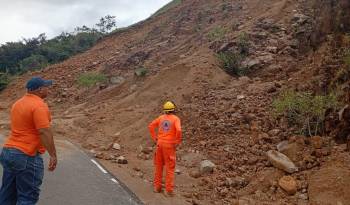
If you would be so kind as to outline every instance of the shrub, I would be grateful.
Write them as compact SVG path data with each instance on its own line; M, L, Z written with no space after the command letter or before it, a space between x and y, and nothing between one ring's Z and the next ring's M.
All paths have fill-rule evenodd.
M8 74L2 73L0 73L0 91L4 90L6 88L10 81Z
M77 80L77 83L81 86L86 87L90 87L95 85L99 83L102 83L107 82L108 79L104 74L100 73L87 73L80 75Z
M323 128L323 125L327 109L334 109L338 108L339 104L336 94L320 95L313 95L308 92L297 92L288 90L284 92L276 99L272 102L273 112L274 116L279 117L286 117L288 121L290 126L295 126L300 128L300 133L311 136L320 134Z
M224 28L220 26L218 26L216 27L208 33L208 37L210 41L222 40L225 36L227 32L227 29Z
M144 67L140 67L135 70L135 75L139 77L145 77L148 72L148 69Z
M236 75L241 76L245 75L249 72L248 71L247 69L242 67L241 63L243 59L243 58L240 54L232 52L222 52L217 54L217 58L219 59L220 63L220 67L228 73L232 75Z
M20 69L22 72L29 71L38 70L43 68L47 66L48 65L48 61L47 60L44 56L40 55L31 55L30 57L23 59L20 63Z
M249 54L249 48L250 46L249 37L247 33L244 32L239 35L237 45L238 43L238 49L241 54L246 56L247 55Z

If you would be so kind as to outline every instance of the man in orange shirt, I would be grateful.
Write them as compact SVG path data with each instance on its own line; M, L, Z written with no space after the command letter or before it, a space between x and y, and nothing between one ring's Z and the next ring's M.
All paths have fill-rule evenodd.
M11 133L4 145L0 158L0 162L3 167L3 172L2 185L0 191L0 205L33 205L37 203L44 173L44 167L41 155L45 152L46 147L50 156L48 171L54 171L57 164L56 150L50 126L51 118L48 106L43 99L47 97L48 93L48 86L52 85L52 81L44 80L38 77L34 77L26 83L27 94L13 104L11 111Z
M165 185L166 189L165 196L174 196L174 176L176 160L176 148L181 142L182 138L181 123L179 118L174 114L175 110L175 104L169 101L164 104L163 109L165 114L159 117L149 124L149 129L152 138L157 145L157 147L154 158L155 169L154 184L154 192L160 193L162 188L162 181L163 167L165 164L166 170L166 181ZM158 129L158 136L156 133L155 129Z

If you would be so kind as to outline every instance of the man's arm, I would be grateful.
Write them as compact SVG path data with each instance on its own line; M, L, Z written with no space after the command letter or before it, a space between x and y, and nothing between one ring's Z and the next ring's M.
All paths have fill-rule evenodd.
M177 147L180 143L181 145L182 139L182 132L181 123L180 119L177 119L175 123L176 133L176 145Z
M49 167L48 166L49 171L51 171L55 170L57 163L57 159L56 150L55 146L52 132L50 128L41 128L43 129L39 129L40 138L43 145L47 150L50 156Z
M155 130L158 126L159 128L159 121L160 121L158 117L157 119L151 122L148 127L149 129L149 131L154 142L157 142L157 135Z

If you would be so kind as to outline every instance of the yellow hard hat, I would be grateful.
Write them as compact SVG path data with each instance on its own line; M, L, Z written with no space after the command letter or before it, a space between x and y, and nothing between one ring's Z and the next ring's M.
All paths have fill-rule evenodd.
M167 112L175 111L175 104L173 102L169 101L168 101L163 105L163 109L166 113Z

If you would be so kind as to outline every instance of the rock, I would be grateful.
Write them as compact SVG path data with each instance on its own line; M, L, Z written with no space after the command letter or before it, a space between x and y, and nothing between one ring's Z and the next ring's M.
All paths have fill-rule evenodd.
M277 91L277 89L275 85L272 85L268 87L266 91L268 93L273 93Z
M113 145L113 149L118 150L122 149L121 148L121 147L118 143L114 143Z
M317 149L321 149L323 144L323 141L321 137L319 136L314 136L310 138L311 146L312 144L313 148Z
M94 157L98 159L104 159L105 156L104 153L100 152L98 152L94 154Z
M304 200L308 200L308 198L307 194L300 194L299 193L298 198Z
M236 44L233 42L229 42L224 44L218 49L217 53L224 52L228 51L228 50L234 46Z
M201 172L200 174L199 170L191 170L189 174L190 176L194 178L197 178L201 177Z
M137 171L135 172L140 172L141 170L142 169L138 167L134 167L133 170Z
M294 14L294 17L293 15L292 21L293 21L299 24L303 24L311 18L303 14Z
M243 95L237 95L237 100L241 100L245 98L245 96Z
M247 182L246 178L238 176L237 176L233 179L233 183L232 186L242 188L246 186L247 184L248 186L248 180Z
M213 173L214 169L217 166L214 163L209 160L205 160L201 162L200 165L200 174L209 174Z
M294 178L290 176L286 176L282 177L279 181L279 183L278 183L280 187L290 195L294 195L297 191L297 184Z
M179 175L181 174L181 170L179 169L175 169L174 173L175 172L178 176Z
M118 85L123 83L124 81L125 83L125 78L118 76L116 77L111 77L110 79L110 83L113 84Z
M298 155L298 147L297 143L290 143L287 141L283 141L277 145L277 150L285 155L294 162L298 161L299 160Z
M261 63L259 59L247 59L242 62L242 66L247 68L249 69L258 68L262 65L260 65Z
M269 161L270 161L272 165L289 173L293 173L297 171L297 168L293 162L285 155L277 151L271 150L267 152L267 155Z
M121 156L117 158L116 161L118 164L128 164L128 162L124 156Z
M153 152L153 148L151 147L147 147L140 145L139 150L140 152L145 154L149 154Z

